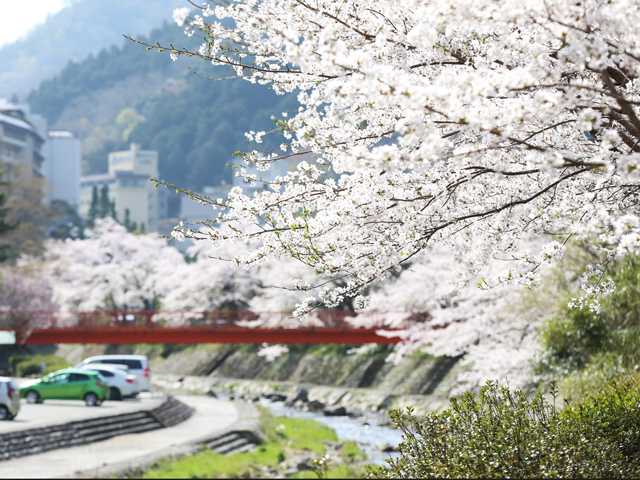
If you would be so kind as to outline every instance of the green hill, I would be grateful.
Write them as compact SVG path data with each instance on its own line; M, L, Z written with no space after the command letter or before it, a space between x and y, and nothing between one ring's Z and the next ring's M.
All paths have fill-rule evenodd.
M158 150L160 158L160 177L166 180L188 188L197 189L232 179L229 165L234 151L250 149L243 134L247 130L265 130L274 128L269 116L296 109L294 96L277 96L269 89L236 79L227 69L184 59L172 62L167 55L147 50L136 44L129 42L121 46L108 48L80 62L71 62L57 76L44 82L28 96L28 100L33 112L44 114L53 127L72 130L83 139L84 174L106 171L106 159L109 151L126 148L131 141L145 148ZM150 40L192 47L197 40L187 38L177 26L166 24L149 35Z
M80 61L103 48L123 43L123 33L135 35L146 34L166 20L170 20L175 7L188 5L186 0L68 0L69 6L48 17L46 22L33 29L25 38L0 48L0 97L9 97L16 94L22 97L42 81L58 73L70 60ZM2 3L3 9L12 8L5 4L11 2L7 1ZM35 2L33 8L37 8L39 2Z

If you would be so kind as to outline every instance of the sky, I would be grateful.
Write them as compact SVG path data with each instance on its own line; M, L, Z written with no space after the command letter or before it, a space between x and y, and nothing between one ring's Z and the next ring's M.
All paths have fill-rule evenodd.
M0 0L0 46L7 43L10 43L26 35L32 28L46 20L48 14L55 13L63 8L68 2L68 0Z

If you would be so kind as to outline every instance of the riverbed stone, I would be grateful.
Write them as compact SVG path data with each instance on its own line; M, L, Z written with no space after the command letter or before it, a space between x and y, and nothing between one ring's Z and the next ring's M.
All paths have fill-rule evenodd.
M322 412L326 416L347 416L348 413L345 407L341 406L333 408L326 409Z
M309 411L315 412L324 410L326 408L326 404L320 401L316 400L312 400L308 402L307 401L306 406Z
M282 402L286 400L287 396L279 393L263 393L262 396L264 398L274 402Z
M297 404L304 403L308 402L309 398L309 391L305 388L299 388L293 397L287 400L286 405L289 406L293 406Z

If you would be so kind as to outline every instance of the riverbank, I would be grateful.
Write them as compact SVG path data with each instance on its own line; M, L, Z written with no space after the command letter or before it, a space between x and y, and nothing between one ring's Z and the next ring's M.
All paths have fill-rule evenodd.
M403 409L410 406L419 414L444 407L449 399L423 395L397 395L371 388L350 388L281 381L248 380L213 376L208 377L167 374L154 374L153 383L165 392L187 392L195 394L222 394L231 398L257 403L261 398L278 399L289 402L293 406L304 410L325 411L344 409L346 415L375 415L381 418L386 418L386 412L391 409Z
M144 470L131 471L125 478L361 478L365 476L368 464L367 456L354 441L343 441L334 430L316 420L296 418L272 414L267 407L259 407L260 415L259 429L264 441L252 450L224 455L205 449L199 452L177 458L168 458L161 460Z

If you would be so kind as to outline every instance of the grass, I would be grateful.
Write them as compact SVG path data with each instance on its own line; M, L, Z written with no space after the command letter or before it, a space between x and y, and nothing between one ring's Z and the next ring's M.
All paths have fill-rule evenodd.
M367 458L364 452L360 448L356 442L352 441L347 441L342 443L339 449L340 458L341 458L343 462L348 463L363 461Z
M308 419L301 419L286 417L275 417L269 414L263 409L261 412L261 424L263 431L269 442L278 444L285 448L310 451L318 455L323 455L326 451L327 442L337 442L338 438L335 432L330 428L314 420Z
M150 479L173 478L214 478L227 477L232 478L253 473L257 466L277 466L282 448L275 444L267 443L250 452L224 455L215 453L207 450L175 460L169 460L163 461L144 474L143 478Z
M338 444L338 438L334 430L314 420L272 416L266 409L261 409L261 428L266 441L252 451L248 452L223 455L207 450L177 459L169 459L160 462L143 474L143 478L151 479L162 478L256 478L265 467L275 469L289 458L298 456L306 453L318 458L326 454L329 446ZM323 478L358 478L364 476L364 468L354 467L350 464L366 460L366 456L355 442L345 442L338 445L339 458L344 464L332 465L323 473ZM318 474L311 470L303 470L290 475L289 478L318 478ZM283 472L277 476L284 476Z

